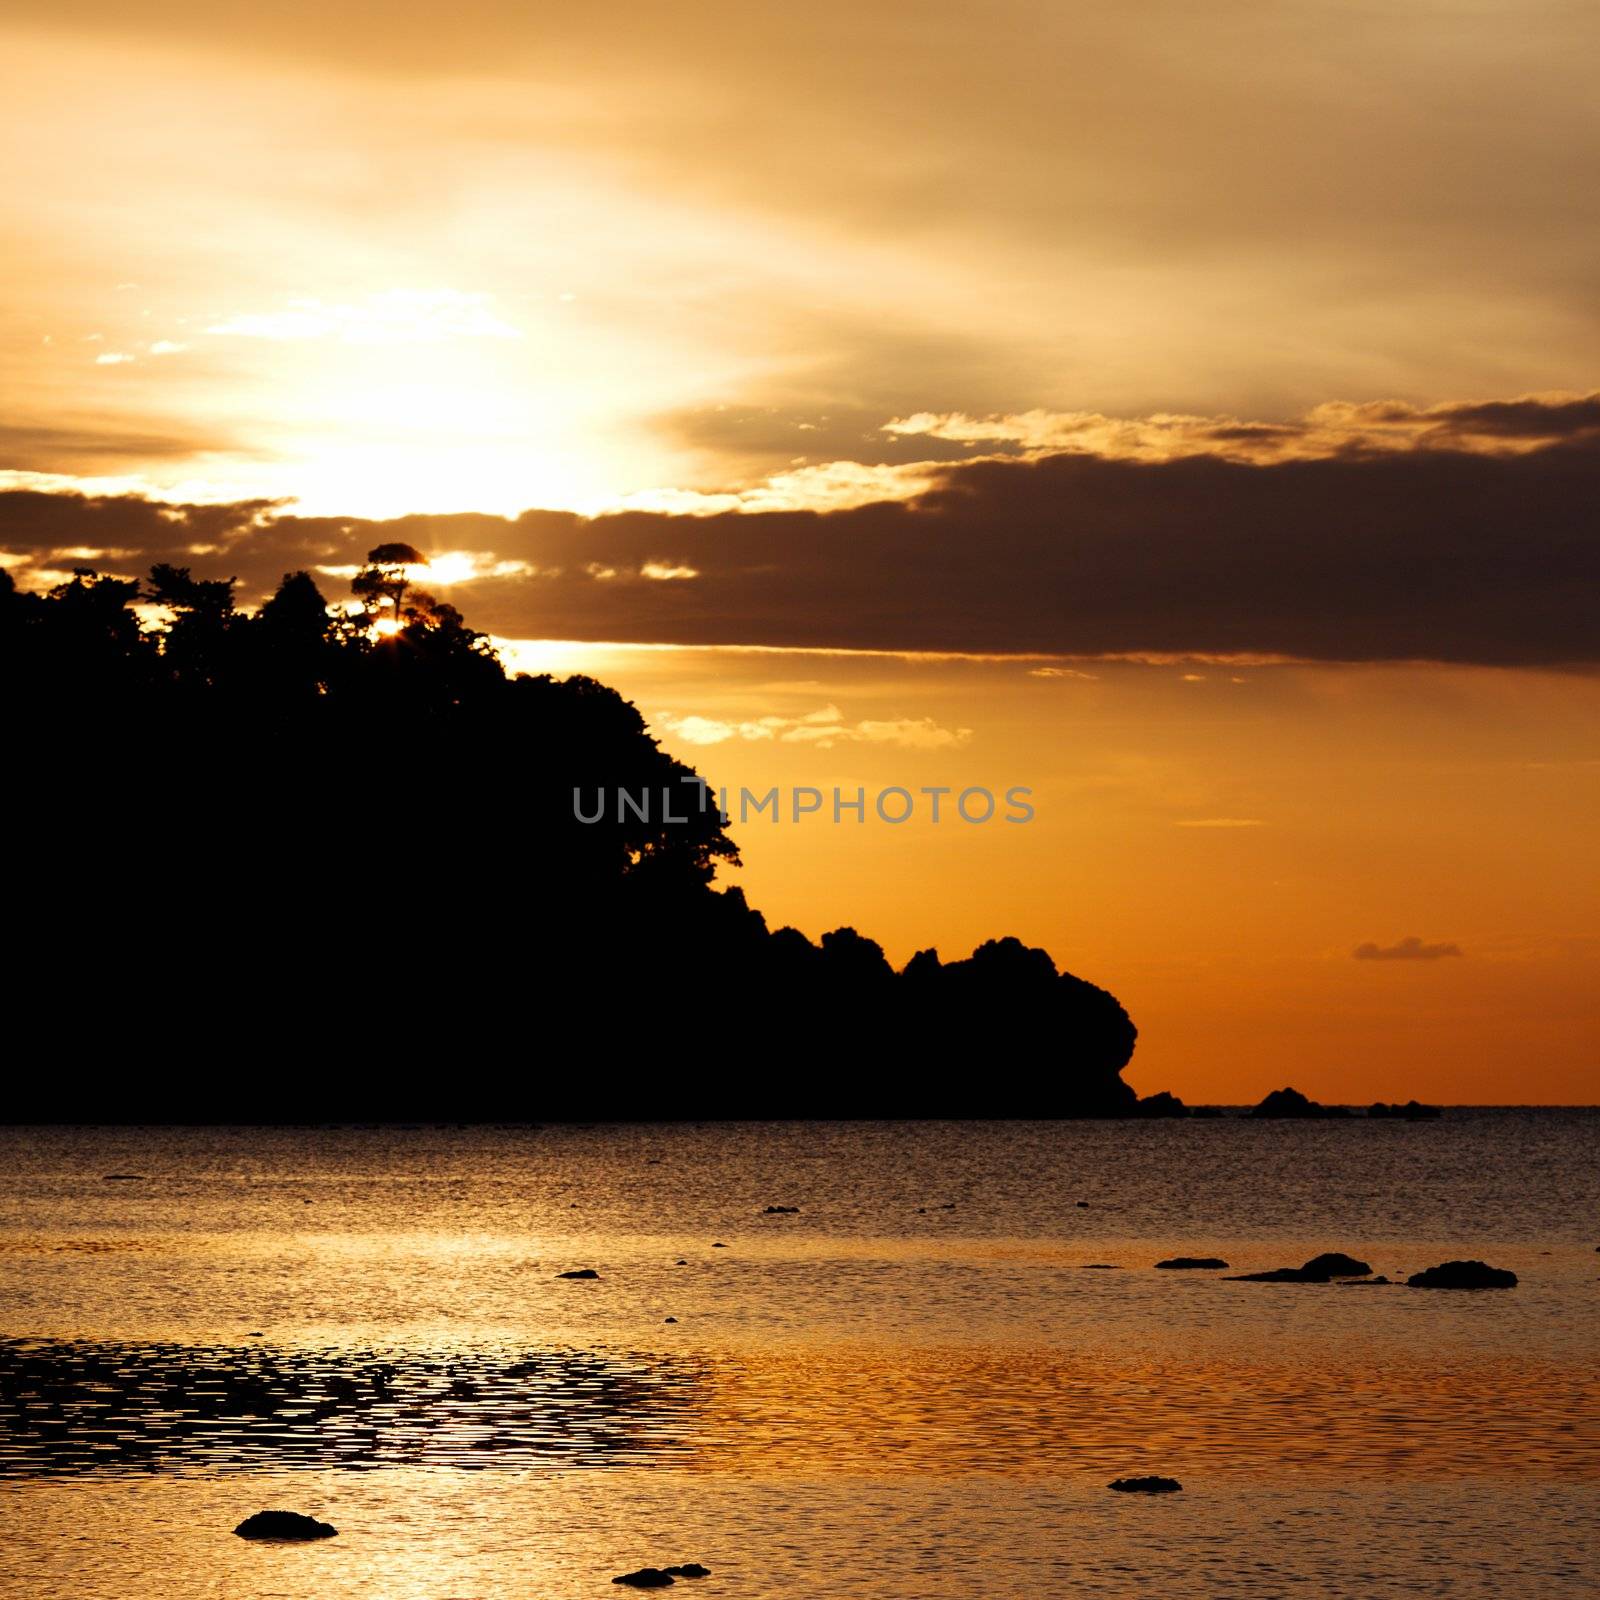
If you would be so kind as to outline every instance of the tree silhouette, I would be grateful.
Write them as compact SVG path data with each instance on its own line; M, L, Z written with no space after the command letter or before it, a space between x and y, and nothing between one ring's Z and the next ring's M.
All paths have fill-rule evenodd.
M401 542L382 543L367 554L367 566L352 580L351 589L364 604L374 627L383 632L397 633L404 625L404 601L409 585L408 568L426 565L426 558L411 545ZM388 606L390 614L386 617L379 615Z

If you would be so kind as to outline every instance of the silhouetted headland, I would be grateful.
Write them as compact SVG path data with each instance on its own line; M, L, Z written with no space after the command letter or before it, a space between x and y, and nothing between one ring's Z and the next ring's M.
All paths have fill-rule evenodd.
M459 612L405 581L417 551L391 544L374 549L346 608L331 608L307 572L293 572L254 614L237 606L233 584L158 565L144 584L83 569L47 594L21 593L0 570L0 675L16 772L6 800L6 886L18 955L10 977L40 1034L11 1105L12 1119L277 1122L852 1115L1174 1116L1186 1108L1168 1093L1141 1100L1122 1079L1137 1031L1117 999L1014 938L991 939L959 961L923 949L897 972L876 942L845 926L812 941L790 926L771 929L739 889L714 886L716 869L739 855L693 771L660 749L632 704L590 677L511 676ZM688 795L682 820L642 817L620 806L587 823L575 817L573 790L598 787Z

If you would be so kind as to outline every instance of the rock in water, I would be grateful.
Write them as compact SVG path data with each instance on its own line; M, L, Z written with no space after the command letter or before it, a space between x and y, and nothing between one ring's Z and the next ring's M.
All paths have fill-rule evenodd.
M1369 1264L1339 1252L1327 1252L1313 1258L1298 1268L1282 1268L1230 1277L1227 1281L1327 1283L1336 1278L1364 1277L1372 1271Z
M1348 1118L1352 1114L1347 1107L1328 1106L1311 1100L1292 1086L1268 1093L1248 1114L1251 1118Z
M597 1280L600 1276L596 1270L585 1268L559 1273L557 1277L563 1279L586 1280Z
M643 1568L631 1573L620 1575L610 1580L615 1584L644 1588L655 1588L673 1585L675 1578L665 1570L654 1568Z
M1414 1098L1405 1104L1374 1103L1367 1109L1367 1117L1377 1119L1387 1118L1411 1120L1436 1119L1442 1115L1439 1107L1419 1103Z
M1168 1091L1161 1091L1139 1099L1131 1114L1143 1118L1182 1118L1190 1115L1189 1110L1182 1100Z
M1365 1277L1373 1271L1370 1265L1351 1256L1338 1252L1328 1252L1319 1255L1304 1264L1300 1270L1309 1276L1326 1277Z
M1221 1258L1193 1258L1180 1256L1159 1261L1155 1265L1157 1269L1178 1270L1207 1270L1226 1269L1230 1264Z
M693 1579L710 1576L710 1569L698 1563L692 1562L663 1569L670 1575Z
M1447 1262L1412 1275L1407 1281L1408 1286L1439 1289L1483 1289L1516 1287L1518 1282L1516 1274L1510 1270L1494 1268L1479 1260Z
M798 1214L801 1209L797 1206L769 1205L764 1210L764 1215L783 1215Z
M1155 1494L1181 1491L1183 1485L1175 1479L1152 1475L1116 1479L1108 1487L1118 1492Z
M1327 1283L1332 1280L1326 1275L1308 1275L1301 1269L1288 1267L1264 1271L1231 1276L1224 1281L1237 1282L1254 1282Z
M239 1524L234 1531L237 1536L250 1539L298 1541L311 1541L337 1536L337 1528L301 1514L278 1510L269 1510L256 1513Z

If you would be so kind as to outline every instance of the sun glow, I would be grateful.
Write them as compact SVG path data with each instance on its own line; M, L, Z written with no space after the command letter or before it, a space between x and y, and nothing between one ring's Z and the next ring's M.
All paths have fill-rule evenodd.
M287 414L304 416L306 406L316 408L308 427L282 439L263 475L309 515L354 515L379 518L470 510L511 517L532 507L591 513L608 505L636 478L638 449L610 441L602 427L586 434L581 422L564 416L553 393L518 388L509 374L490 370L464 375L449 349L429 345L410 351L412 370L383 386L352 384L341 393L331 372L326 382L296 378L285 389Z

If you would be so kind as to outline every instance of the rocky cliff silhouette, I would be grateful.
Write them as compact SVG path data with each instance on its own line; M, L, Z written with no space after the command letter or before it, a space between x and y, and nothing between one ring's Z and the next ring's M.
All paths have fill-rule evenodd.
M13 774L1 803L13 983L14 1119L265 1121L782 1115L1173 1115L1183 1107L1169 1095L1141 1102L1122 1078L1137 1032L1117 1000L1010 937L988 942L960 961L923 950L897 972L874 941L843 927L814 943L792 928L771 929L738 889L714 885L716 867L739 859L712 804L695 804L694 773L655 744L634 706L590 678L512 677L458 612L405 582L416 551L383 545L355 581L356 605L332 611L308 574L293 572L255 614L236 607L232 584L157 566L146 585L82 570L46 595L18 592L0 570L0 673ZM597 787L682 794L681 822L610 808L597 824L576 820L572 791Z

